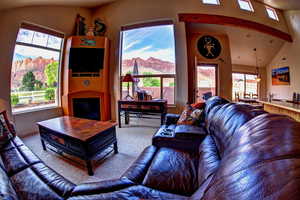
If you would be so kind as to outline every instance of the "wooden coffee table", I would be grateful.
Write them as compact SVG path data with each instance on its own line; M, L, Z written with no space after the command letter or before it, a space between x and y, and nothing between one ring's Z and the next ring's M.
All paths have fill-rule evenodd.
M86 162L87 169L89 175L93 175L93 171L91 161L98 155L109 147L113 145L114 152L118 154L118 150L116 134L116 127L117 123L113 122L105 121L99 121L77 118L68 116L64 116L40 122L37 123L39 128L43 149L46 150L46 143L58 150L61 154L63 152L70 155L78 157Z

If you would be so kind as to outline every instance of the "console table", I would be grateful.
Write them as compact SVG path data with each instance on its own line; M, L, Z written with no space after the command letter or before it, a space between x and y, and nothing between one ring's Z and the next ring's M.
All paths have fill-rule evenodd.
M167 100L145 100L141 101L133 100L119 100L118 103L118 114L119 126L121 129L121 114L123 113L125 116L125 124L129 124L130 118L131 117L133 117L132 114L136 114L139 115L139 118L152 118L150 117L145 117L141 115L160 115L161 121L161 125L163 124L165 117L167 113Z

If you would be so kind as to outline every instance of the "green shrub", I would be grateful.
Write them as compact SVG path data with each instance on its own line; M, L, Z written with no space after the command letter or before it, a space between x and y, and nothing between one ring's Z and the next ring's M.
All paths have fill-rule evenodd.
M19 96L15 94L12 94L11 97L11 104L14 106L18 104L19 102Z
M169 87L174 87L175 86L175 82L170 82L169 85Z
M48 100L54 100L55 98L55 88L48 88L47 90L46 88L45 95L45 99Z

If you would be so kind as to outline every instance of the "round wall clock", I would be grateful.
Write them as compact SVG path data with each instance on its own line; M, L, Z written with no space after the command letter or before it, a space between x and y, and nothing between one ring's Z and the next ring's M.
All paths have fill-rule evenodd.
M219 41L215 38L211 36L207 35L203 36L198 40L197 47L200 54L204 57L210 59L214 59L218 57L220 55L221 51L221 45Z

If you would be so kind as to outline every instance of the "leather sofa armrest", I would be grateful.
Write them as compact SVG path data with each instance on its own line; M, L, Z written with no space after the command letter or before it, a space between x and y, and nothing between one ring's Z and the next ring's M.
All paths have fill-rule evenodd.
M103 181L94 183L89 183L81 184L75 187L71 194L71 196L87 195L91 195L95 194L112 192L115 191L119 190L135 185L133 182L126 178L123 178L119 179L107 180Z
M178 125L174 127L172 135L164 135L163 133L166 126L162 126L154 135L152 139L152 144L157 147L159 148L164 147L187 151L197 152L200 144L206 136L207 135L204 131L204 129L196 126L190 126L195 128L191 130L187 128L184 128L183 129L182 125ZM175 131L177 127L177 126L181 126L182 128L178 129L177 130L177 134ZM184 132L179 132L179 130L183 131ZM167 129L169 129L170 125Z
M177 124L178 119L179 121L180 115L176 114L172 114L168 113L165 118L165 125L169 126L169 125L173 124Z
M207 134L207 133L204 127L195 126L191 125L177 125L175 129L175 138L180 139L203 139Z
M157 147L153 146L149 146L143 151L137 159L122 176L123 177L127 178L137 184L141 184L143 181L146 174L157 151Z

